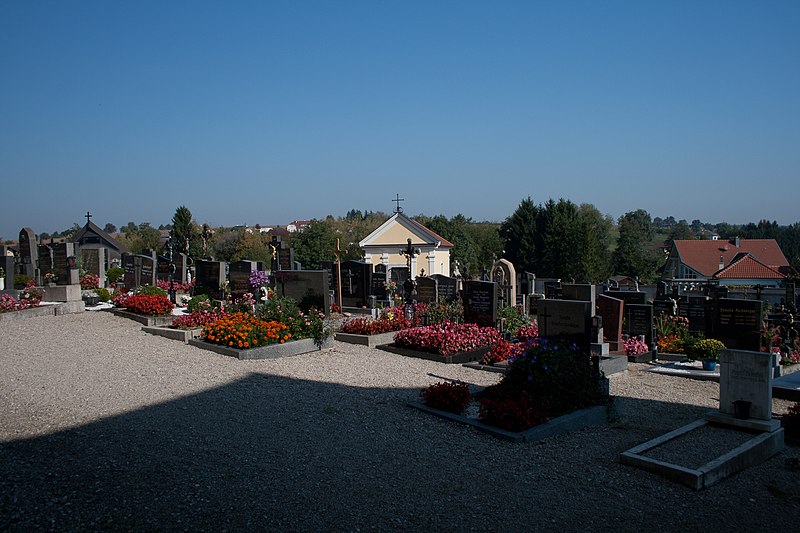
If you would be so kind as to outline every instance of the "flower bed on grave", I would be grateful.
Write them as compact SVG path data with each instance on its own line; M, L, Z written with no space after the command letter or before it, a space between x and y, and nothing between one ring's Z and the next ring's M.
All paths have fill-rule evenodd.
M597 374L590 357L574 345L566 346L542 340L539 344L530 346L523 354L512 360L501 382L487 388L472 397L479 402L479 413L477 418L461 420L461 415L472 400L466 401L461 384L437 384L421 391L426 409L439 411L441 416L469 423L481 429L489 429L498 436L519 441L548 436L550 430L531 433L531 429L553 421L555 427L575 429L582 424L600 423L606 419L606 410L611 401L608 392L608 381Z
M481 361L481 364L490 366L505 362L510 358L514 359L518 357L529 347L538 343L538 327L536 323L520 326L514 334L514 339L512 342L501 340L491 348Z
M0 313L20 311L39 307L42 299L44 295L44 291L35 287L33 280L29 280L24 289L19 292L19 298L15 298L9 294L4 294L0 295Z
M189 339L189 344L240 359L262 359L282 357L320 350L327 345L328 332L324 325L324 315L313 309L303 312L294 300L287 298L273 298L264 305L255 306L254 312L251 300L236 302L226 310L220 319L203 324L199 339Z
M348 319L340 325L339 330L335 335L336 340L344 342L372 347L382 344L392 343L395 332L418 325L418 318L410 321L405 315L403 307L390 307L382 310L379 318L363 317ZM416 304L414 316L417 317L421 316L422 308L425 304Z
M501 334L495 328L487 327L480 327L474 324L458 324L447 321L440 324L411 328L394 333L394 343L378 347L383 350L398 354L449 363L462 363L479 360L489 351L490 347L498 343L502 338Z
M172 311L174 307L162 289L150 286L143 286L133 293L119 294L114 297L113 302L116 307L121 308L114 311L115 316L128 318L149 327L170 325L172 321Z

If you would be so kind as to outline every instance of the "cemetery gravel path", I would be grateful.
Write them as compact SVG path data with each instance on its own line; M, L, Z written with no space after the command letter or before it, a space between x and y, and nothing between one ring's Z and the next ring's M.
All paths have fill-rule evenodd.
M718 384L644 373L642 364L609 379L622 416L618 422L528 444L513 444L409 408L406 402L416 399L420 388L445 376L484 386L498 380L496 374L409 358L337 342L331 351L267 361L243 362L141 332L139 324L101 311L4 322L0 336L0 531L186 530L351 531L638 531L797 531L800 514L800 472L786 469L786 458L800 458L800 449L791 446L769 460L699 493L616 462L619 452L695 420L718 402ZM790 404L776 399L774 411L782 414Z

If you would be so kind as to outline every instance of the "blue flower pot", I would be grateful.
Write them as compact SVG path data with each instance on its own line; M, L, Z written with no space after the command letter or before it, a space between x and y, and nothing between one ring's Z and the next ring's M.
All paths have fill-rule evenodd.
M702 362L702 366L703 370L708 371L715 371L717 367L717 361L715 360L703 360Z

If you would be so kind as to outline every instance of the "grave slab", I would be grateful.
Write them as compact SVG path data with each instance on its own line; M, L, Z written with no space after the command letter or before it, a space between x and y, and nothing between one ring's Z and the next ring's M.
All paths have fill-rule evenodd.
M202 330L201 328L189 329L179 329L167 327L151 326L143 326L142 331L150 334L164 337L169 339L183 341L186 345L192 339L199 338Z
M409 402L410 406L425 412L453 421L468 425L502 439L517 443L526 442L535 442L553 436L579 430L589 426L608 424L608 407L604 405L591 407L563 415L543 424L538 425L521 432L513 432L485 424L478 419L451 413L432 408L420 402Z
M340 333L335 333L335 340L347 343L367 346L370 348L374 348L380 345L389 344L393 342L395 332L389 332L372 335L363 335L338 332Z
M114 310L113 313L116 316L133 320L146 326L164 326L171 325L174 318L174 315L160 316L150 316L142 315L123 310Z
M792 401L800 401L800 372L797 372L779 377L773 380L773 397L776 398Z
M376 348L395 354L434 361L449 364L460 364L472 361L479 361L488 353L489 347L446 355L400 347L393 344L380 345Z

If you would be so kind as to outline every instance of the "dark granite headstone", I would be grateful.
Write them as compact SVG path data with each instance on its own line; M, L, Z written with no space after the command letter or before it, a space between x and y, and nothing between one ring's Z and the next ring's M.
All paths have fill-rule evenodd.
M369 305L369 298L371 290L372 265L361 261L348 260L341 263L341 277L342 299L343 306L350 307L363 307Z
M318 311L327 312L330 308L331 301L330 297L328 271L323 270L317 271L294 270L290 271L279 271L270 276L270 280L277 296L294 298L303 308L315 307Z
M625 333L632 336L637 336L644 335L645 341L649 346L653 341L654 330L653 323L653 306L648 304L631 304L625 303L624 307L625 325Z
M195 264L195 288L194 292L196 295L205 294L214 299L222 299L223 296L220 288L222 284L226 279L226 263L219 261L198 260Z
M540 338L546 338L552 341L575 343L583 350L588 353L591 340L592 318L592 303L587 301L542 299L538 303L538 312L537 319Z
M256 261L244 260L239 261L229 263L228 274L229 287L233 298L238 299L248 292L252 293L253 291L249 284L249 277L257 268Z
M465 282L462 295L464 310L464 319L466 323L474 323L483 327L487 327L494 326L497 320L497 311L498 287L496 283L487 281L470 280Z
M2 267L4 271L4 290L13 290L14 288L15 260L15 256L9 256L4 254L0 256L0 267Z
M445 302L449 303L455 301L458 297L458 279L453 277L446 276L442 274L434 274L429 277L435 280L437 284L438 302Z
M437 302L437 284L436 280L430 277L416 277L416 300L417 302L429 304Z
M561 293L561 299L565 300L586 301L594 303L596 299L596 290L594 285L588 284L562 284Z
M141 255L141 266L140 285L147 285L156 286L156 254L152 253L151 255Z
M105 267L106 261L106 248L90 248L84 247L80 249L80 262L82 267L89 273L98 277L99 285L101 287L105 287L106 281L106 271Z
M374 267L374 271L372 275L370 294L380 300L387 300L388 298L386 290L386 281L387 277L386 272L386 265L379 264Z
M597 297L596 306L596 314L602 317L603 329L606 339L611 343L616 343L616 350L620 349L618 345L621 341L622 337L623 315L624 301L606 295L602 294Z
M687 313L687 317L689 321L689 330L694 333L701 332L705 334L710 328L707 319L708 315L707 310L709 303L709 298L704 296L688 296Z
M646 293L638 291L605 291L606 295L614 298L622 300L627 304L645 304L647 296Z
M711 336L724 343L727 348L760 352L761 344L761 336L760 332L763 302L759 300L744 300L722 298L716 301Z
M655 316L659 316L663 314L667 316L673 316L677 315L677 302L675 299L668 297L662 298L656 298L653 302L653 310Z
M31 228L25 227L19 232L19 251L22 271L21 273L34 278L37 265L36 263L38 256L36 247L37 245L36 237Z
M47 280L46 275L51 273L55 275L57 280L63 281L63 275L59 275L55 268L54 253L55 244L42 244L37 247L36 265L37 264L40 272L41 282L46 284Z

